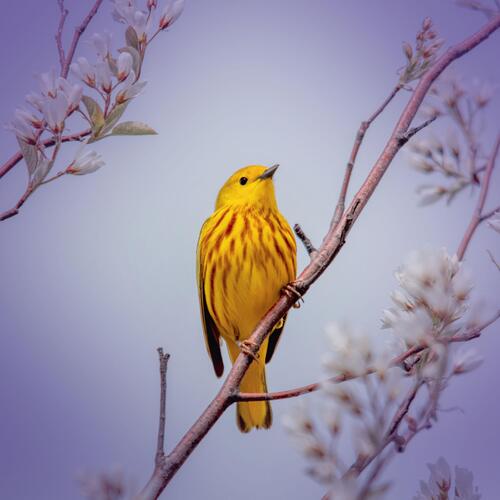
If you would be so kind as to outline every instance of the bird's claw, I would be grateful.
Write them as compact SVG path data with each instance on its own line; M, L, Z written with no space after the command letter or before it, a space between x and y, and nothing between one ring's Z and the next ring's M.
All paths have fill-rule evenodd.
M290 298L294 298L297 300L296 301L293 305L294 308L300 308L301 304L300 305L300 301L304 302L304 300L302 294L298 291L296 287L298 282L296 281L292 281L286 285L281 289L281 293L285 295Z
M259 361L260 356L258 352L255 354L252 349L256 349L258 347L256 343L249 340L245 340L239 343L239 345L240 351L245 354L253 358L254 361Z

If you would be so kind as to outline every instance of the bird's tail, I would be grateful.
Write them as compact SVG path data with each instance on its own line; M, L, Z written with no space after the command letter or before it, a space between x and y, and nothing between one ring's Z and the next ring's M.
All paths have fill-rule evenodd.
M254 402L237 402L237 425L241 432L247 433L253 428L269 428L272 423L272 411L269 401L258 401ZM240 384L240 392L262 393L267 392L266 378L265 373L265 365L264 361L266 356L267 340L260 350L260 356L258 361L252 361ZM233 363L241 352L239 348L235 343L228 343L230 357Z

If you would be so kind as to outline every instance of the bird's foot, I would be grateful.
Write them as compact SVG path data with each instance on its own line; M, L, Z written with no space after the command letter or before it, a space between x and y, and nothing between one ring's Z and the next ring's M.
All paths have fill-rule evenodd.
M258 352L256 353L252 352L258 347L256 343L249 340L244 340L239 343L239 347L241 352L253 358L254 361L259 361L259 357L260 357Z
M281 293L292 299L297 299L293 306L295 308L300 308L300 301L304 302L303 296L297 289L300 283L298 280L294 280L286 285L281 289Z

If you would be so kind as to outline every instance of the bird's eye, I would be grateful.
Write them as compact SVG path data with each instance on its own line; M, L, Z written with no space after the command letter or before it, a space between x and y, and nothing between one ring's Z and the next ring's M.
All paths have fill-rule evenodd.
M248 181L248 178L244 177L241 177L239 181L241 185L245 185Z

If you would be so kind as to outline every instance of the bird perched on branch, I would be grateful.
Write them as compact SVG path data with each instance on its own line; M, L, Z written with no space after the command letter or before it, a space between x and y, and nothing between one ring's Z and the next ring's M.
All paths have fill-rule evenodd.
M261 166L247 166L235 172L225 183L218 194L214 212L205 222L200 233L197 252L197 277L202 320L207 350L212 360L216 375L220 377L224 369L220 346L220 337L225 341L231 361L234 363L241 351L252 353L249 338L259 321L276 301L282 291L296 276L296 245L294 235L289 225L279 211L276 203L273 180L278 164L268 168ZM240 392L267 392L265 372L265 363L270 361L282 332L286 319L286 315L275 326L272 332L263 343L250 365L240 384ZM269 401L237 402L237 425L242 432L247 432L254 428L269 428L273 420Z

